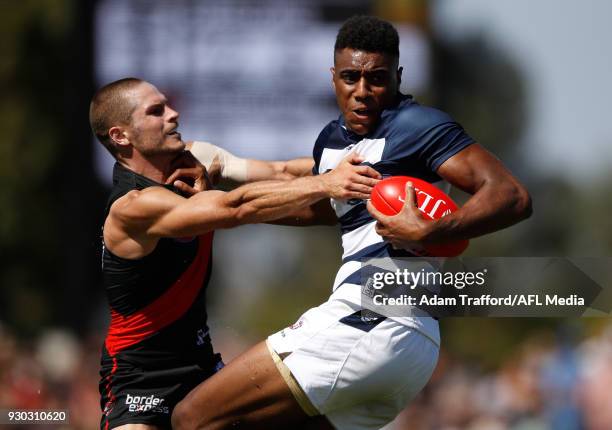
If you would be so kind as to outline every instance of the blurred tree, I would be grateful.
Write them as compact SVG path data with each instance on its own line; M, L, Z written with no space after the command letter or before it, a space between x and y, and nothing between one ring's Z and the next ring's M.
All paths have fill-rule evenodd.
M92 1L48 1L30 0L19 2L3 2L0 18L0 72L3 96L0 102L0 127L4 139L0 156L0 203L3 209L0 213L0 285L0 318L12 324L22 333L33 333L49 322L79 326L87 309L87 296L96 283L89 249L93 231L92 212L96 210L99 187L93 182L90 142L87 117L89 96L92 92L91 51Z
M449 41L436 38L432 39L434 65L432 92L433 97L432 105L450 113L471 135L488 148L505 159L516 155L522 134L528 124L527 97L524 81L521 71L502 49L492 46L480 35L472 35L456 41Z
M609 199L601 198L612 191L612 181L607 177L591 188L583 188L562 175L546 175L527 170L534 165L526 160L524 145L531 143L523 139L523 133L529 124L528 89L516 62L502 50L491 45L482 35L474 34L452 41L432 37L434 66L430 103L450 113L478 141L500 157L526 184L534 200L534 214L530 219L510 228L473 240L465 256L608 256L612 247L612 223L608 214L612 207ZM479 366L496 367L532 335L543 339L558 328L569 324L584 327L602 325L601 320L538 318L500 318L496 319L453 318L442 321L443 345L454 356ZM455 191L462 203L469 196Z

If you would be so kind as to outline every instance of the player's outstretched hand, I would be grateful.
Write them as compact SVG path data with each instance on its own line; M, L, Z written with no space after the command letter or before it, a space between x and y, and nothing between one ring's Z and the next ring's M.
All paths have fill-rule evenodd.
M398 214L391 216L386 215L377 210L372 203L368 200L367 208L373 218L377 220L376 231L386 241L392 244L395 249L407 249L422 246L422 242L426 235L431 223L423 219L417 206L417 201L415 189L411 181L406 183L406 197L402 209Z
M345 157L341 163L334 169L324 174L321 178L325 183L331 198L340 200L359 199L368 199L373 187L381 180L382 176L370 166L358 165L366 159L358 154L353 153Z
M212 187L206 168L188 151L184 151L172 164L173 171L166 181L166 184L172 184L186 196L191 196L205 190L213 188Z

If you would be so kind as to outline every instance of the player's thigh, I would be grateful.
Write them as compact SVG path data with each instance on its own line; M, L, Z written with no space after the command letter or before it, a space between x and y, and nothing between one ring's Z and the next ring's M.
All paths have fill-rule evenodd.
M334 389L329 397L326 412L327 418L338 430L377 430L391 422L422 389L430 379L438 360L439 347L426 336L413 329L391 320L385 320L362 339L360 345L354 348L346 358L342 370L338 375Z
M237 429L262 429L266 430L304 423L310 419L297 402L278 370L265 343L261 342L231 362L220 371L192 391L176 407L172 418L173 428L222 429L226 428Z

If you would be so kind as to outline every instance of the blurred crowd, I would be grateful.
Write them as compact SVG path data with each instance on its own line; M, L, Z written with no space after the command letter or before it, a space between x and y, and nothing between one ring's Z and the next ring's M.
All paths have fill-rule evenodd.
M446 350L442 350L438 366L428 386L389 428L395 430L452 430L457 429L480 430L575 430L579 429L598 430L612 430L612 399L609 390L612 385L612 323L598 334L576 341L561 328L557 334L527 336L497 368L487 370L474 360L454 356ZM64 330L56 329L47 331L31 343L20 342L8 328L0 324L0 409L61 409L69 411L70 424L61 426L42 425L14 427L24 430L30 427L38 430L49 429L97 429L100 414L98 395L98 364L102 337L95 336L82 340ZM475 337L474 342L485 341Z
M98 387L98 374L100 350L103 338L96 336L81 341L69 331L55 329L46 331L33 342L22 343L0 322L0 410L68 410L69 425L15 425L15 429L23 430L34 429L38 430L55 429L87 430L99 428L100 414Z
M597 430L612 430L612 399L609 390L612 385L612 323L601 334L576 342L563 330L551 336L539 334L525 339L496 369L489 371L479 369L479 364L467 359L460 360L443 350L436 370L429 384L412 405L398 417L393 430L411 429L416 430L432 429L449 430L459 429L476 430L576 430L580 429ZM487 342L475 333L474 342Z

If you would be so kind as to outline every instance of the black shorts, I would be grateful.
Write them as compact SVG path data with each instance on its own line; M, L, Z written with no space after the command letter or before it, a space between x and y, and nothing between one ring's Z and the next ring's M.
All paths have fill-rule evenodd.
M125 357L121 354L111 358L104 350L103 354L100 387L102 416L100 429L107 430L126 424L150 424L165 429L171 429L170 419L173 409L193 388L224 366L219 354L212 354L204 360L198 360L199 364L193 364L166 359L142 360L135 361L129 355Z

